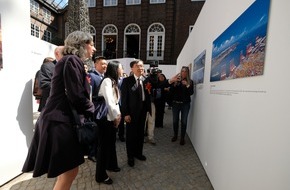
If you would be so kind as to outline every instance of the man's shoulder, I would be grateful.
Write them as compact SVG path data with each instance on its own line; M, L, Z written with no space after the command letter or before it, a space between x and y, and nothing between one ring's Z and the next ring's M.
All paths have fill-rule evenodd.
M126 77L122 79L122 83L126 82L125 83L132 81L136 81L135 80L134 76L129 76L127 77Z
M101 77L97 71L96 70L92 70L94 71L89 72L89 75L92 77L100 78L101 80Z

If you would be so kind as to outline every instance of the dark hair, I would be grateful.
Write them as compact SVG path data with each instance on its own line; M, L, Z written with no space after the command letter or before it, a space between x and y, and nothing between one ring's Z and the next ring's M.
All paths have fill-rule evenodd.
M130 66L132 69L134 65L140 62L144 62L143 61L139 59L136 59L131 62L130 61Z
M43 63L53 62L54 60L54 58L50 57L46 57L45 59L44 57Z
M98 60L102 60L107 58L103 56L93 56L92 59L94 63Z
M162 75L164 78L164 80L167 80L165 75L162 73L159 74ZM158 78L159 78L159 77L158 76Z
M105 77L108 77L115 81L115 85L117 83L119 78L118 74L118 70L120 63L119 61L113 60L112 62L111 60L108 64L107 69L105 73Z

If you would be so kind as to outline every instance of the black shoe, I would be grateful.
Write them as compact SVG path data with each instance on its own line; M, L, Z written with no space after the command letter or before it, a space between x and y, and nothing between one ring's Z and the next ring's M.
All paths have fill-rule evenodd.
M115 172L120 172L122 170L118 167L113 169L108 169L108 171Z
M103 183L109 185L113 183L113 180L112 179L108 177L107 179L102 182Z
M175 142L177 140L177 136L175 136L170 140L173 142Z
M129 158L128 161L128 165L131 167L135 166L134 165L134 158Z
M125 138L123 137L119 137L119 139L121 142L125 142Z
M88 156L88 159L92 161L92 162L96 162L96 160L97 162L96 157L92 156Z
M185 142L184 138L181 138L180 143L180 145L184 145L185 143Z
M143 161L147 160L146 159L146 156L142 155L138 156L136 156L137 159Z

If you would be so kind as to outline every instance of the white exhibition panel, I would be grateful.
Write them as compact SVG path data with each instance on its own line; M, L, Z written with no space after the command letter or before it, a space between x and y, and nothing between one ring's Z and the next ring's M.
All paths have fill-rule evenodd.
M193 145L213 185L216 190L269 190L276 189L283 190L290 189L289 177L290 173L290 151L289 147L290 141L289 135L290 131L289 123L290 105L289 99L290 95L289 75L290 65L288 60L290 39L290 27L288 23L290 2L285 0L279 1L271 1L269 15L264 74L259 76L221 81L210 82L211 61L213 41L221 34L255 1L251 0L223 0L219 1L213 0L207 0L191 33L178 59L177 71L186 62L191 63L202 51L206 50L204 84L197 84L196 93L192 99L193 101L189 118L187 131ZM227 93L212 93L217 91Z
M1 185L12 179L21 173L21 171L33 133L33 127L32 114L37 106L32 96L32 86L35 73L40 67L44 58L48 56L54 56L53 51L55 46L35 38L30 35L30 5L29 1L3 0L0 5L2 40L3 58L3 68L0 72L0 88L2 89L0 95L0 113L1 117L0 124L0 150L1 154L0 161L0 185Z

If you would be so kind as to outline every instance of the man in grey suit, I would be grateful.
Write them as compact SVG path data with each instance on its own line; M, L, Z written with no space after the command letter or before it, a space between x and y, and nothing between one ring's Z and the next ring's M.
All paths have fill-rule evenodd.
M145 162L146 158L143 154L144 133L144 129L146 117L146 114L150 107L149 91L145 89L145 84L143 84L144 78L143 73L144 75L144 66L142 60L135 60L130 63L130 66L133 74L125 79L124 77L121 87L121 96L122 94L121 102L121 111L123 116L126 123L126 146L128 161L128 165L132 167L134 166L134 157Z

